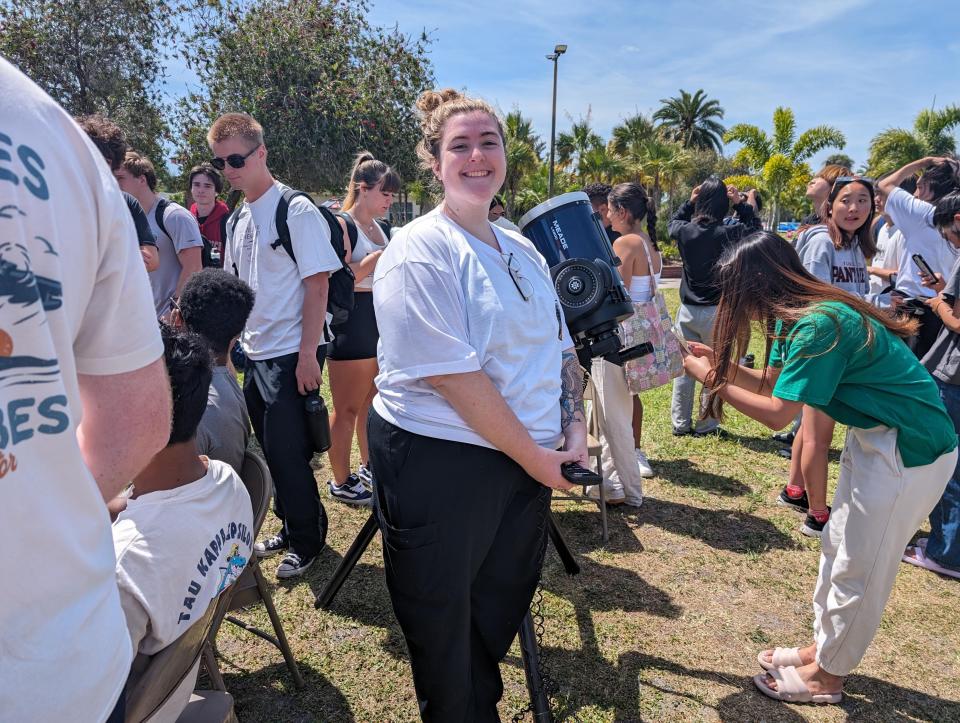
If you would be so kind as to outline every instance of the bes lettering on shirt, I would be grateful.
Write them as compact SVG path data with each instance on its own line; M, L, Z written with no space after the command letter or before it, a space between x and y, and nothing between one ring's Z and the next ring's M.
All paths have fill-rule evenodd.
M10 136L0 132L0 180L18 185L22 182L24 186L32 195L41 200L49 200L49 188L41 171L46 167L39 154L27 145L15 145ZM14 165L12 153L16 155L19 163ZM16 172L21 169L27 175L20 175Z

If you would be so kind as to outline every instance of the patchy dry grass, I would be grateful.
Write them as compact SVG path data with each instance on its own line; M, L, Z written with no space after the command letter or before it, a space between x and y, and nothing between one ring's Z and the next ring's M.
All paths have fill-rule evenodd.
M830 707L790 706L769 701L754 690L749 678L758 671L755 654L768 645L790 646L809 642L812 616L810 601L817 571L819 542L799 535L800 516L773 503L789 467L763 427L735 413L725 423L729 438L675 438L670 435L669 386L643 395L645 413L644 444L658 477L645 482L646 501L641 509L612 508L609 545L601 546L599 515L594 504L555 500L552 511L583 571L569 578L552 551L544 568L545 660L559 687L555 711L581 721L960 721L960 584L904 564L877 636L859 669L849 678L845 703ZM276 649L227 623L219 636L222 666L241 721L414 721L417 713L405 647L384 586L379 536L336 598L332 613L313 609L313 596L323 587L368 514L327 500L330 523L329 546L303 581L276 584L275 599L308 686L297 692ZM507 720L527 702L518 648L514 646L502 667L505 688L500 714ZM269 630L263 607L244 612L242 618ZM263 566L270 579L278 561L275 557ZM837 476L836 455L830 469L831 483ZM316 476L324 484L328 473L321 467ZM667 299L675 306L678 294L671 290ZM266 529L277 529L271 514Z

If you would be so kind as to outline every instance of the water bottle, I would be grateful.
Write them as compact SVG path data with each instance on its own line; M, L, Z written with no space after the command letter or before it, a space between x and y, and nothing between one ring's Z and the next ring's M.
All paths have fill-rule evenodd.
M307 427L316 452L321 453L330 449L331 443L328 411L318 389L307 394L304 405Z

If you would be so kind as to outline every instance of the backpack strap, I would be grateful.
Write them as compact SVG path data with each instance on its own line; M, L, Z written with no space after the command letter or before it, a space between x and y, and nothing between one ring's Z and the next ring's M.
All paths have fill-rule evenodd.
M307 193L286 187L281 194L275 214L275 224L279 238L270 244L271 248L276 249L282 246L284 250L295 264L296 258L292 245L292 240L287 222L289 207L292 200L299 196L306 197L312 205L313 201Z
M342 218L346 226L348 236L350 244L351 253L356 247L358 236L358 229L352 215L348 212L344 211L336 214L339 218Z
M227 248L231 241L239 214L243 204L238 204L225 219L223 244L224 252L223 260L225 261L225 253ZM239 271L235 261L232 264L232 269L235 276L239 277Z
M165 228L164 219L165 212L170 202L166 199L159 197L155 209L155 221L160 231L172 241L172 239Z

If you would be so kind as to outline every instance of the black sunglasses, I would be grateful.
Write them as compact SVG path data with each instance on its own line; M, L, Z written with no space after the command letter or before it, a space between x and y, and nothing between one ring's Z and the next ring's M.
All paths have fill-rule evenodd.
M210 162L213 167L221 172L225 167L228 163L233 169L239 169L245 166L246 161L260 146L258 145L245 155L237 154L230 154L225 158L213 157Z
M859 182L872 188L875 182L873 178L862 176L838 176L834 182L833 188L837 188L855 182Z

